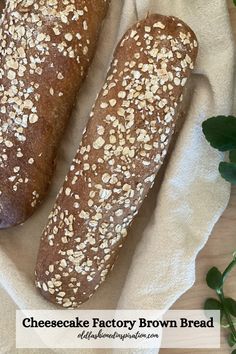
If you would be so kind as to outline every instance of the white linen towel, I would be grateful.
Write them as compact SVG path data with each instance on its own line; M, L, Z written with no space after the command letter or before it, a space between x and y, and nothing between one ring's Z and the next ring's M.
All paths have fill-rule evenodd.
M217 166L222 158L221 154L211 148L202 135L201 124L204 119L213 115L231 113L233 99L234 47L226 0L112 0L112 4L101 35L97 52L87 79L78 97L78 103L60 148L57 170L49 196L35 215L22 226L0 232L0 332L0 353L41 353L41 350L15 350L15 312L16 308L29 309L56 309L53 305L45 301L34 288L34 269L40 236L57 193L77 148L92 105L105 77L114 47L125 30L138 19L142 19L149 13L155 12L167 15L175 15L190 25L197 35L200 47L196 70L192 78L192 97L186 119L171 155L161 186L159 177L144 204L140 213L130 231L127 242L111 275L90 301L82 306L83 309L97 308L102 309L112 308L133 309L168 309L177 298L193 284L195 275L195 257L207 240L214 225L226 207L230 193L230 186L219 175ZM44 350L43 353L94 353L100 350ZM112 353L103 349L102 353Z

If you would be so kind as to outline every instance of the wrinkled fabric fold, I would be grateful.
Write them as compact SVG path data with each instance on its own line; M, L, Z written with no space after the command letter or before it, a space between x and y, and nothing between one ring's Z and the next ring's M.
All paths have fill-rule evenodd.
M16 309L56 309L40 296L34 286L34 270L40 237L60 186L63 181L80 141L81 136L96 96L103 84L112 54L118 40L135 21L155 12L165 15L174 15L186 22L195 32L199 41L199 54L195 71L192 77L183 127L176 138L176 142L169 157L165 171L162 171L144 204L130 231L129 236L111 275L90 301L83 305L81 309L107 309L111 308L134 309L168 309L195 281L195 260L198 253L205 244L214 226L227 205L230 193L230 185L220 178L217 167L224 156L209 146L202 135L201 126L202 121L209 116L232 113L234 89L234 45L227 7L226 0L213 0L209 2L202 0L113 0L101 34L96 55L87 78L79 94L77 105L61 145L56 173L48 198L34 216L22 226L0 232L0 315L0 353L37 353L41 350L15 350L14 318ZM130 350L129 353L157 353L158 349L153 350ZM90 350L70 350L71 353L97 353L101 350ZM44 350L44 353L67 353L67 350ZM100 351L102 353L125 353L129 351L113 350Z

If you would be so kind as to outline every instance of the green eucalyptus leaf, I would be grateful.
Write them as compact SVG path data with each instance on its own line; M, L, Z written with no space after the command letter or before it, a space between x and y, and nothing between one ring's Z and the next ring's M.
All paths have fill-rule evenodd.
M221 162L219 166L219 171L221 175L224 179L232 184L236 184L236 163L228 162Z
M236 343L235 339L232 333L230 333L227 339L228 343L230 347L233 347Z
M212 267L207 274L206 279L207 284L211 289L218 290L222 287L223 283L223 277L220 271L215 267Z
M236 0L233 0L234 5L236 6Z
M231 354L236 354L236 349L234 350L233 350Z
M231 150L236 149L236 117L232 116L217 116L208 119L203 122L202 126L203 132L206 138L211 145L213 147L221 151L227 151Z
M230 298L226 298L225 301L225 305L226 305L228 310L232 316L236 317L236 301L234 299Z
M229 157L230 162L235 163L236 163L236 150L232 150L231 152L230 150Z
M206 310L222 310L222 306L220 302L220 301L217 300L213 298L209 298L205 301L204 308Z
M213 298L209 298L205 301L204 305L204 309L206 312L206 314L209 318L207 311L210 310L220 310L220 324L223 319L223 314L224 314L222 305L221 305L220 301L217 300Z

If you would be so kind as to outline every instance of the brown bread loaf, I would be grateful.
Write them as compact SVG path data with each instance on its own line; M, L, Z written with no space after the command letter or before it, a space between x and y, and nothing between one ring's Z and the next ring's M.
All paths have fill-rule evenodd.
M2 13L5 6L5 1L4 0L0 0L0 17Z
M74 104L77 93L86 74L94 52L100 28L110 0L7 0L0 26L0 54L1 58L0 71L0 179L0 228L4 228L24 222L32 213L45 196L53 173L57 147Z
M112 267L127 234L127 230L138 211L145 197L152 186L156 175L164 160L176 123L178 110L182 101L184 86L194 66L197 54L197 42L195 34L188 26L177 18L152 15L146 19L135 24L123 37L117 48L105 83L97 99L77 153L73 161L63 186L60 191L41 240L36 269L36 285L49 301L67 308L75 308L90 298L104 280Z

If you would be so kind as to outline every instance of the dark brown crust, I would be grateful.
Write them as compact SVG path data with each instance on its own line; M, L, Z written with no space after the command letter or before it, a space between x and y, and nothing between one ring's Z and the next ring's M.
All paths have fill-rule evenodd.
M196 36L190 28L177 18L153 15L134 25L124 36L117 48L105 84L98 97L80 145L64 184L60 191L41 240L36 269L36 285L49 301L67 308L75 308L90 298L106 277L113 265L126 236L127 230L153 183L155 177L164 160L176 123L178 110L182 101L184 86L194 66L197 54L197 43Z
M1 84L0 89L0 100L1 104L0 119L0 229L16 225L25 221L33 212L45 196L53 174L57 147L71 113L77 93L86 74L94 53L102 21L107 11L109 0L78 0L74 1L28 0L23 2L8 0L6 6L0 26L0 56L1 60L0 71Z
M5 6L5 1L4 0L0 0L0 16Z

